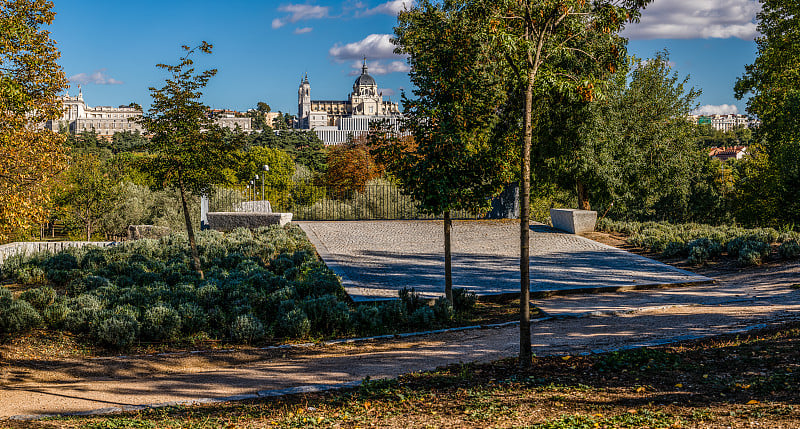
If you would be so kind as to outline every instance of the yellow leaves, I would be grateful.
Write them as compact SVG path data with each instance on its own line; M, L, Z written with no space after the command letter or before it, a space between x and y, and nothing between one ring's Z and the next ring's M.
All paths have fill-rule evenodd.
M759 404L759 401L755 400L751 400L747 402L746 405L754 405Z
M572 356L567 355L566 356L562 356L562 360L567 361L572 358L570 357Z
M639 386L636 390L637 393L642 393L646 391L646 388L643 386Z
M679 388L683 388L683 384L682 383L678 383L673 387Z

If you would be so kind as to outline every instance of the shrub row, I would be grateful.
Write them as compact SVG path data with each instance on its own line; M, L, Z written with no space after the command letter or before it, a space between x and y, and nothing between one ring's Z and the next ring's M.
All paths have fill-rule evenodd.
M57 254L41 254L11 257L0 270L0 279L32 286L14 300L6 288L0 288L0 333L14 334L42 326L84 335L110 348L123 349L141 341L162 342L200 335L242 343L262 342L267 340L357 334L368 335L392 332L409 327L424 328L443 324L454 317L455 309L445 299L428 306L414 291L401 291L400 300L374 305L353 306L336 276L319 259L300 227L262 227L253 231L241 228L226 234L214 231L201 231L197 237L201 263L206 268L204 281L191 268L186 235L171 235L158 240L144 239L109 248L72 248ZM475 305L475 295L458 290L454 300L456 309L467 311Z
M740 265L758 265L770 257L772 245L778 243L778 256L785 259L794 259L800 257L800 233L792 231L783 232L770 228L747 229L734 226L714 226L690 223L686 224L671 224L664 222L618 222L606 218L598 222L598 230L621 233L627 235L629 244L660 253L665 257L686 257L689 263L700 265L705 263L710 259L717 258L725 251L729 257L737 258Z

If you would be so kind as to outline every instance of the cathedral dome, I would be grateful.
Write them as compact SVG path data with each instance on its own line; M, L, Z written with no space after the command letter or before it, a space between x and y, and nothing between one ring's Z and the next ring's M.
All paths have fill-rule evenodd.
M368 68L366 64L366 60L365 58L362 68L362 73L356 80L354 84L354 89L360 86L378 86L375 80L372 76L368 74Z

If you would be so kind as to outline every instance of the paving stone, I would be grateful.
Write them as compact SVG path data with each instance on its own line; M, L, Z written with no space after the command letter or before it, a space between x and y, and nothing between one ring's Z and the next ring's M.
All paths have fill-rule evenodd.
M365 301L396 298L398 290L404 287L413 288L429 299L442 296L444 287L443 221L304 221L296 223L305 231L325 262L341 278L346 289L355 301ZM668 285L706 283L714 280L578 236L561 232L541 224L531 224L531 291L535 294L623 290ZM519 292L519 221L481 221L454 221L452 231L453 285L482 295L512 294Z

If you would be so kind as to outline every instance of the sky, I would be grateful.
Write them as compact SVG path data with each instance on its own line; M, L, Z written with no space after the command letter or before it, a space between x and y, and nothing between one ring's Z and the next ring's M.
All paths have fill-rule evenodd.
M346 100L365 56L371 73L387 98L399 103L401 90L410 90L406 59L394 53L390 40L399 10L414 5L414 0L328 0L276 1L140 0L133 2L86 0L54 0L56 17L49 29L61 52L61 64L71 83L70 94L76 96L80 84L86 103L91 106L116 106L136 102L147 108L150 103L149 87L162 87L167 74L154 66L159 63L175 64L182 54L181 45L197 46L204 40L214 45L213 55L195 55L197 70L215 68L219 71L206 88L204 102L211 107L245 111L263 100L275 110L297 114L297 90L301 79L307 72L313 100ZM736 100L733 95L734 82L755 59L756 15L761 8L757 0L656 0L643 13L641 23L628 25L623 35L629 38L628 52L641 58L653 57L657 51L668 49L674 71L682 77L690 76L689 85L702 90L697 113L746 113L746 100Z

